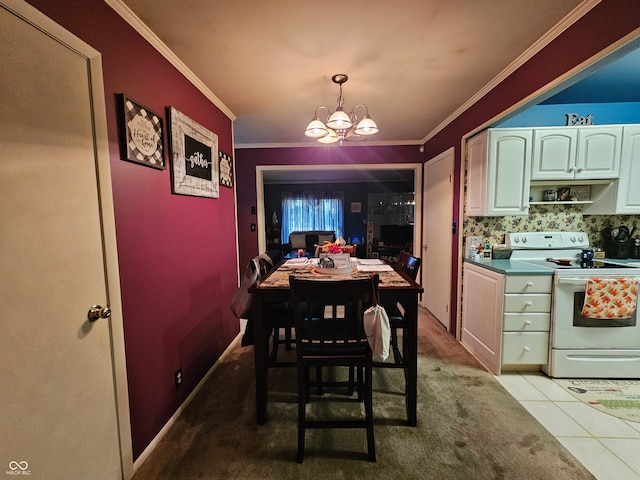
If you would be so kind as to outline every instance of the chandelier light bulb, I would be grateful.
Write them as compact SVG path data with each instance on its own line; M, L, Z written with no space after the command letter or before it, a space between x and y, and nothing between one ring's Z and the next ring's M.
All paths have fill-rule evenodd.
M319 119L318 112L319 109L325 109L330 113L330 110L324 106L317 107L313 120L308 124L305 130L305 135L311 138L315 138L318 142L327 144L338 142L342 143L343 140L365 140L367 136L375 134L379 132L378 126L370 117L367 107L362 104L357 105L348 113L345 112L343 107L342 84L348 80L348 76L344 74L337 74L332 77L332 81L339 85L339 95L337 100L338 104L334 112L330 114L327 120L326 125ZM362 107L365 113L359 121L355 111L358 107Z
M326 127L322 121L316 116L308 125L305 131L305 135L312 138L319 138L323 137L327 135L328 131Z
M317 139L318 142L325 144L329 144L334 143L340 140L340 139L337 133L333 130L332 129L328 129L328 133L324 136Z

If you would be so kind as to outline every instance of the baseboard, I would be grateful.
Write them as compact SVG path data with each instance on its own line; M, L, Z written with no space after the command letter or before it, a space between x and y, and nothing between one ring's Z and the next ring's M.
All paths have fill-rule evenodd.
M242 335L241 331L229 345L210 369L180 406L136 460L133 462L133 470L134 474L146 460L169 430L172 427L179 417L199 392L211 375L216 370L220 363L227 355L230 350L236 343L241 341Z

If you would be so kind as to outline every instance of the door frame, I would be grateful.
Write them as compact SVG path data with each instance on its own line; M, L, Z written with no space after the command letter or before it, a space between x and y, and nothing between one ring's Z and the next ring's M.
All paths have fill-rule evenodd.
M266 251L266 236L264 190L264 172L283 171L283 172L300 171L328 171L337 169L335 164L328 165L320 164L314 165L268 165L256 166L256 179L257 217L256 222L258 234L258 249L260 253ZM413 249L415 253L421 244L422 222L422 175L423 163L400 163L398 164L350 164L340 165L340 170L412 170L414 175L414 196L415 200L414 215L414 220Z
M426 195L427 189L427 172L428 168L438 162L447 161L450 178L450 192L451 208L448 212L448 225L452 226L454 221L453 205L454 195L455 157L455 146L450 148L439 154L427 160L424 164L423 189L424 210L425 216L428 207ZM454 239L455 235L452 233L448 241L449 249L445 256L452 259L448 267L449 273L448 283L449 287L447 298L448 308L448 324L444 325L449 333L455 333L456 323L456 316L453 314L451 304L453 280L453 253ZM427 250L430 247L426 244L427 228L426 222L422 222L422 242L421 249L422 255L421 284L426 286L426 279L428 275L433 275L434 272L429 272L426 264ZM423 307L427 308L426 297L424 293L420 302Z
M129 479L133 476L133 457L126 364L121 296L111 178L109 146L107 130L107 119L101 54L96 50L30 5L19 0L0 0L1 7L49 35L57 41L86 58L89 68L95 150L95 160L98 177L97 184L100 213L107 294L107 302L111 310L111 316L108 321L111 340L111 356L117 417L122 478Z

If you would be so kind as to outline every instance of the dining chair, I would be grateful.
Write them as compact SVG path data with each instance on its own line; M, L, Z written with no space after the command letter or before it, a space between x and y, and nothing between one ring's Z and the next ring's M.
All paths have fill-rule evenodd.
M287 302L278 302L263 305L263 314L265 318L265 323L270 326L271 336L271 348L269 354L269 366L274 367L290 367L295 366L295 362L289 361L278 361L278 352L280 345L284 344L287 351L291 349L293 341L292 338L292 333L294 325L292 310ZM257 263L259 271L259 278L267 274L275 266L268 254L264 254L252 259ZM284 330L284 339L281 338L281 330Z
M372 462L376 461L373 425L372 384L372 352L367 341L363 325L364 313L377 293L379 281L378 275L364 279L334 280L319 280L297 279L294 275L289 277L291 295L291 304L294 312L297 368L298 430L297 461L303 463L305 451L305 435L307 429L334 428L366 428L368 459ZM356 401L364 401L365 418L344 419L338 417L307 419L307 405L311 400L311 388L319 383L325 388L347 387L349 395L355 387L358 393ZM312 383L309 370L323 367L345 367L348 372L335 372L331 380L318 378ZM329 396L322 401L338 400L342 397Z
M405 367L404 359L399 347L398 338L398 330L404 330L405 325L404 314L396 302L382 301L383 305L388 315L391 331L391 346L393 353L394 363L375 362L375 367L390 367L392 368ZM416 257L405 251L400 251L397 262L394 266L397 270L408 275L412 280L416 281L421 264L421 258Z

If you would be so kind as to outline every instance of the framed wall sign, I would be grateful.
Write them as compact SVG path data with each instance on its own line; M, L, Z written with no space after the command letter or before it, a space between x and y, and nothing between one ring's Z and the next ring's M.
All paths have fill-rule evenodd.
M173 107L168 107L170 124L172 188L173 193L185 195L215 198L219 198L219 177L218 136L185 115Z
M219 150L219 163L220 185L231 188L233 187L233 160L230 155L223 152Z
M119 95L121 123L121 132L120 139L122 159L159 169L165 169L163 129L163 120L155 113L122 94Z

